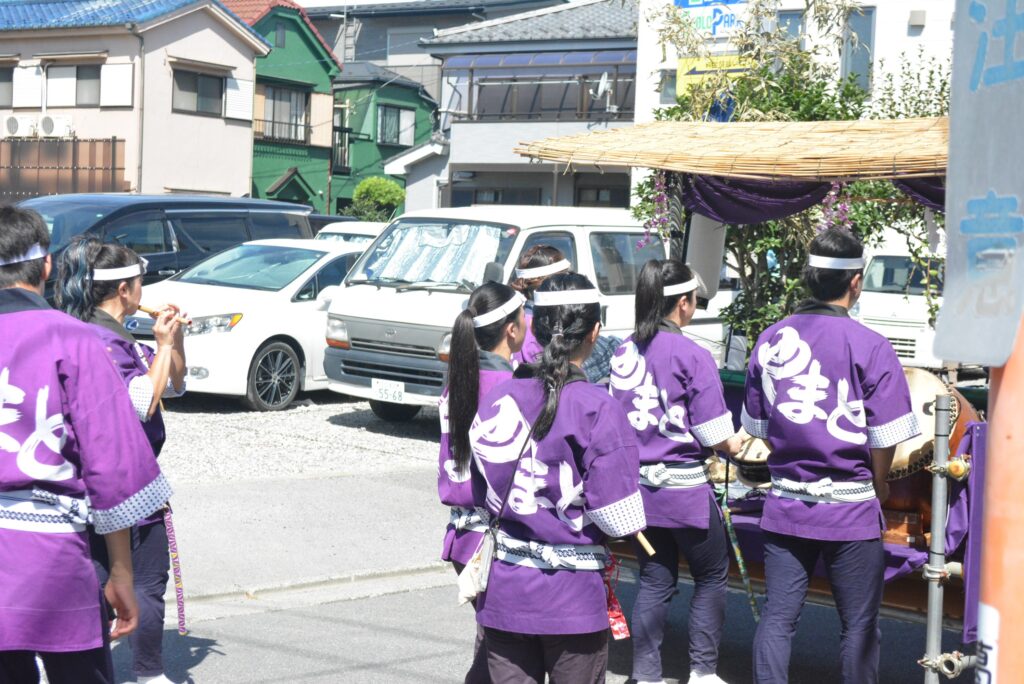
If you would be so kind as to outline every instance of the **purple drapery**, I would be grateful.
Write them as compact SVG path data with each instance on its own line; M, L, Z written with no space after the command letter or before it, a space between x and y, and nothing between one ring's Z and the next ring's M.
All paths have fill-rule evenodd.
M786 217L807 209L823 200L831 189L831 183L807 182L771 182L687 174L677 174L682 203L690 211L727 224L754 224ZM944 177L913 178L893 181L897 188L926 207L940 211L944 209L945 192Z
M831 188L830 183L804 182L774 182L747 180L700 175L678 174L682 201L687 209L722 223L733 224L753 224L786 217L804 210L822 201Z
M951 480L946 540L947 556L963 557L965 598L962 640L966 644L977 642L978 603L980 598L980 573L985 474L987 423L971 423L958 446L957 457L971 454L971 471L965 484Z
M919 203L933 210L944 211L945 203L945 177L941 176L916 178L896 179L892 181L895 187Z

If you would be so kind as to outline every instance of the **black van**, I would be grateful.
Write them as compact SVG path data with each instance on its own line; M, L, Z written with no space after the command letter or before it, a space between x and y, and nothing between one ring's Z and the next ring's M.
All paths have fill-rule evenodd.
M75 236L85 233L93 234L105 241L125 245L147 259L149 265L144 284L156 282L187 268L215 253L249 240L271 238L313 238L308 217L309 207L287 203L255 199L181 195L94 194L65 194L39 197L23 201L18 206L31 209L42 215L50 230L51 244L50 250L55 259Z

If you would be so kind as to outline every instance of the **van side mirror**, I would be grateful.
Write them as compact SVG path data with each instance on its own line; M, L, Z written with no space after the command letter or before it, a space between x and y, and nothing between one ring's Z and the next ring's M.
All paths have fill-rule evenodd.
M333 300L334 300L343 289L339 286L334 285L323 288L317 295L316 300L321 306L324 309L328 308Z
M485 265L483 282L490 282L503 283L504 279L504 271L502 265L496 262L489 262Z

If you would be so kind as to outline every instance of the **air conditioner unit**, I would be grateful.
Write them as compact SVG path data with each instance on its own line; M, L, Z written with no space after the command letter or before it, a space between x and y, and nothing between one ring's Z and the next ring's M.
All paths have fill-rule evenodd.
M67 138L72 136L72 121L70 117L64 116L59 116L43 115L39 122L38 134L42 137L46 137Z
M3 132L6 137L32 137L36 135L37 121L34 116L18 115L10 115L5 118Z

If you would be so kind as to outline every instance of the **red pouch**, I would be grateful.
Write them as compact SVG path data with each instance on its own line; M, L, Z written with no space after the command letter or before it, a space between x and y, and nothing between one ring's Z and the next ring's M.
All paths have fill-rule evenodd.
M615 594L614 589L618 582L620 561L609 553L609 561L603 573L607 594L607 609L610 628L614 640L628 639L630 634L627 622L622 610L620 603Z

